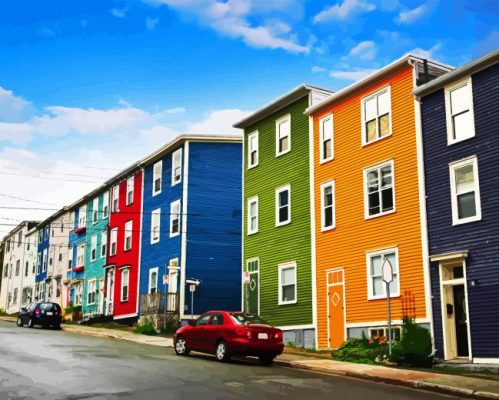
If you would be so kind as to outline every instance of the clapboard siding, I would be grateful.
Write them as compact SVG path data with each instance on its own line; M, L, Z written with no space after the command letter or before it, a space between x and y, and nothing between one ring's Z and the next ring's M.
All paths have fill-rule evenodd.
M468 250L467 271L469 306L469 316L473 358L499 357L499 340L497 334L499 330L499 167L497 156L499 148L499 117L497 103L499 99L499 68L497 64L472 76L475 125L475 137L449 146L447 142L444 89L422 98L422 109L425 161L428 226L430 254L437 254L454 251ZM477 156L482 214L481 221L452 226L452 218L449 171L448 164L470 156ZM439 356L443 356L443 348L438 263L432 263L431 268L435 341ZM470 286L470 280L475 280L476 286Z
M311 242L310 221L310 191L309 138L308 116L304 115L304 111L309 104L307 95L255 124L245 129L244 169L244 213L243 217L244 229L244 252L243 269L250 258L259 257L260 261L260 314L270 322L278 326L312 324ZM295 261L297 266L297 304L278 305L278 264ZM287 225L275 227L275 189L288 184L291 188L291 222ZM291 151L276 158L276 121L287 114L291 114ZM259 196L259 230L257 234L247 235L247 199L254 196ZM259 165L251 169L247 170L247 135L255 131L259 130Z
M50 232L50 224L47 222L46 224L38 226L39 237L38 246L38 252L41 256L39 258L37 254L37 272L39 271L41 272L36 274L35 278L36 284L45 280L47 276L48 266L48 259L47 262L47 270L44 272L41 271L43 270L42 265L39 265L39 262L43 263L43 252L46 251L48 255Z

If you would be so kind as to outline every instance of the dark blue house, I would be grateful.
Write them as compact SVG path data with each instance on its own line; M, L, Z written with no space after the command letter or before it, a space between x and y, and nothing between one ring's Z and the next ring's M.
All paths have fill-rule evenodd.
M46 300L48 294L46 288L46 282L49 260L50 236L50 221L46 220L37 227L38 235L37 264L35 279L35 300Z
M141 315L152 314L162 314L166 303L169 313L177 315L181 319L201 314L210 309L222 309L239 310L241 301L241 246L242 140L238 137L196 136L183 134L142 161L141 165L144 169L143 214L139 286ZM191 303L191 289L195 290L193 309ZM193 289L190 280L200 283Z
M433 320L436 354L438 358L448 360L460 358L478 363L489 362L499 363L499 126L499 51L495 51L418 88L415 93L420 102L424 153L426 197Z

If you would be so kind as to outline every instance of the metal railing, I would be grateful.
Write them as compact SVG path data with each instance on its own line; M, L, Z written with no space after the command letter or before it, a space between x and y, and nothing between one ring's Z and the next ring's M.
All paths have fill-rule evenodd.
M165 307L167 314L179 314L179 302L178 293L167 293L158 292L150 294L140 294L140 311L142 315L163 314L165 313Z

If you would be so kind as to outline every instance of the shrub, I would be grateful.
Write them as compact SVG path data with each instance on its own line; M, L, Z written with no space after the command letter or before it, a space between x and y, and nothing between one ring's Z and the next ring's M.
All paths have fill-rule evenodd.
M410 319L406 317L403 324L403 334L400 342L396 343L393 348L391 359L399 364L406 365L413 367L431 367L433 363L432 343L431 336L428 330L423 327L416 324Z
M135 326L135 332L141 334L150 336L154 336L158 335L158 333L154 325L151 321L139 321Z
M375 364L380 357L382 358L388 351L388 347L386 343L386 338L382 336L380 337L374 337L369 340L363 335L361 339L352 338L343 343L343 345L332 353L332 358L339 361L370 364Z

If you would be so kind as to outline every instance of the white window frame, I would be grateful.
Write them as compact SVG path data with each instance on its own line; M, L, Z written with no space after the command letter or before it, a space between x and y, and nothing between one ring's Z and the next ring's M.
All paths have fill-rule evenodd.
M182 182L182 159L183 155L182 152L182 148L180 148L178 149L172 153L172 162L171 181L171 185L172 187ZM176 179L175 171L178 167L180 170L180 172L178 176L178 179ZM176 155L180 154L179 160L179 164L177 167L176 162Z
M321 231L328 231L334 229L336 226L336 213L335 209L336 204L335 197L335 180L332 180L321 184L320 188L321 192ZM332 187L332 226L325 226L325 196L324 192L327 187Z
M135 181L134 176L130 176L126 181L126 189L127 187L126 194L126 204L127 206L133 203L134 201L134 187Z
M291 221L291 188L290 184L288 184L275 189L275 226L277 227L286 225L290 223ZM279 194L286 191L288 191L288 219L284 221L281 222L279 219L279 212L281 207L279 203Z
M90 261L95 261L97 258L97 235L92 235L91 238L90 258Z
M101 232L101 237L100 256L101 258L105 258L107 253L107 244L108 240L107 233L108 235L107 230Z
M319 124L320 138L319 142L320 148L320 162L321 164L334 159L334 118L332 112L319 120ZM331 154L328 158L324 156L324 144L325 140L324 135L324 123L328 121L329 119L331 126Z
M288 114L276 120L276 129L275 133L276 141L276 157L289 153L291 150L291 116L292 115ZM289 144L288 149L282 152L279 152L279 138L280 140L279 133L279 126L287 121L289 124L289 141L288 139Z
M97 197L93 199L92 204L92 223L93 225L97 224L99 218L98 217L98 197Z
M362 146L365 146L374 143L392 136L393 131L392 126L392 113L391 88L390 84L374 92L370 93L361 99L361 120L362 142ZM376 126L377 138L372 141L368 141L367 137L366 124L365 106L366 102L370 100L375 97L377 97L385 92L387 91L390 104L389 111L389 133L385 136L379 136L379 126L377 122ZM379 114L376 118L376 122L379 119Z
M458 225L481 220L482 218L481 203L479 183L478 165L477 156L473 156L449 164L449 171L451 194L452 219L453 225ZM473 166L475 198L476 216L460 219L459 219L458 215L457 192L455 177L455 171L458 169L470 164Z
M447 144L450 145L475 137L475 123L474 114L473 99L472 80L471 75L465 78L448 86L444 88L445 96L446 122L447 134ZM463 87L468 85L469 105L469 110L470 116L472 123L472 128L469 134L462 138L454 138L454 126L453 122L452 113L451 92Z
M89 280L87 286L87 305L95 305L96 301L96 294L97 290L96 285L96 278L93 278ZM93 292L93 300L91 303L89 300L90 294L92 294ZM93 290L91 290L92 288L93 285Z
M161 193L162 189L162 175L163 169L162 164L162 160L160 160L153 164L153 169L152 190L152 196L155 196ZM159 189L155 191L155 183L159 178ZM157 172L157 167L158 165L159 173L157 173Z
M175 201L170 204L170 225L169 234L170 238L180 235L181 227L181 218L182 212L181 205L181 201L180 199ZM173 226L174 216L176 213L175 214L174 210L178 205L178 211L177 215L178 221L178 232L173 233Z
M384 260L384 254L395 253L396 267L396 272L395 274L398 280L398 292L394 292L390 291L390 297L393 298L400 297L401 280L400 273L400 269L398 249L397 247L393 247L372 251L366 252L367 281L368 293L368 300L387 299L386 285L383 281L383 294L379 295L374 295L373 290L372 284L371 265L371 257L382 256L382 260ZM381 263L382 266L383 261Z
M120 184L116 185L112 188L112 200L111 207L112 205L111 212L116 213L114 212L119 212L119 185ZM116 208L115 205L115 201L116 203Z
M282 305L295 304L297 303L297 265L295 261L291 261L293 262L289 262L283 263L278 265L278 305ZM294 300L288 301L282 301L282 293L283 295L282 286L282 270L287 269L291 269L292 267L294 270Z
M47 249L44 249L43 252L42 269L42 273L43 273L47 271L47 262L48 262L47 258L48 254L47 253ZM12 270L12 267L11 268Z
M109 213L109 191L107 191L103 193L103 210L102 214L103 214L102 218L104 219L108 217Z
M124 238L123 247L124 251L128 251L132 249L132 241L133 237L132 233L133 229L133 222L134 221L130 220L125 223L124 230ZM129 241L130 244L128 248L127 246L127 239L131 239Z
M150 239L150 243L153 244L158 243L160 240L160 236L161 216L161 208L160 208L153 210L151 213L151 222ZM154 238L154 228L157 228L157 238ZM157 224L155 224L155 218L157 218Z
M85 265L85 247L86 249L85 243L83 243L77 246L77 260L76 267L80 267Z
M114 228L112 228L110 232L110 246L109 250L110 256L115 256L117 253L117 244L118 232L118 228L116 227ZM114 244L114 249L113 247Z
M391 159L363 169L363 175L364 197L364 217L366 220L380 217L386 215L391 214L396 212L396 201L395 180L395 176L394 161L395 160ZM385 212L381 211L377 214L369 215L369 202L368 181L367 177L369 172L373 170L379 170L387 165L391 165L392 179L393 207L392 210L386 211ZM381 208L381 201L380 206Z
M247 199L247 234L249 235L257 233L259 230L259 200L258 196L254 196ZM254 201L256 204L256 229L252 230L251 227L251 205Z
M130 288L129 282L130 280L130 269L131 268L127 267L121 270L121 275L120 300L121 302L125 302L129 300ZM123 290L126 285L127 288L127 295L125 299L123 295L124 294ZM126 271L126 284L125 286L125 281L124 276Z
M156 271L156 285L155 289L157 294L158 290L159 272L159 268L157 267L153 268L152 267L149 271L148 291L148 294L151 294L151 288L152 290L151 281L151 277L154 271L155 273Z
M254 131L248 135L248 149L247 158L248 156L247 165L247 169L250 169L255 167L259 165L259 131ZM251 155L254 150L256 152L255 163L252 164L251 161L252 160ZM256 136L256 149L252 149L252 139L255 138Z

